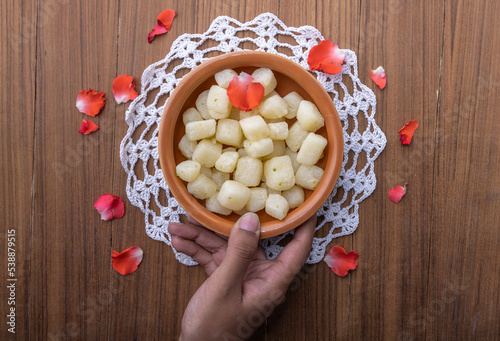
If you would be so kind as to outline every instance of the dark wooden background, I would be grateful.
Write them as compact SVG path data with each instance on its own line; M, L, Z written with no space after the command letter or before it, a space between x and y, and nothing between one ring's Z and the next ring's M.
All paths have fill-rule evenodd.
M334 275L324 263L305 268L282 304L258 331L254 340L409 339L500 339L500 178L499 174L500 88L500 2L491 0L463 1L438 0L434 1L361 0L343 1L251 1L223 0L133 1L5 0L0 3L1 161L0 201L2 229L0 261L0 339L66 340L71 339L104 340L145 340L176 339L185 305L205 278L203 269L179 265L169 247L146 236L143 213L128 202L125 191L126 175L119 161L119 145L127 129L124 118L127 105L115 105L111 91L112 80L119 74L132 74L139 84L143 69L166 55L174 39L183 33L203 33L218 15L228 15L245 22L264 12L273 12L288 26L313 25L342 48L354 49L359 59L359 78L374 90L378 100L376 120L389 139L385 150L375 163L378 183L375 192L360 205L360 224L355 234L333 241L360 254L358 268L343 279ZM106 92L107 106L95 120L104 129L85 137L77 132L83 115L74 106L79 91L90 87ZM17 242L16 335L7 332L6 229L15 229ZM139 244L146 254L138 271L124 278L111 268L110 253ZM124 197L127 211L123 219L103 223L92 204L105 191ZM148 45L146 38L160 11L169 8L178 11L171 31ZM411 146L400 146L398 129L411 118L421 122ZM369 78L369 70L383 64L389 77L386 90L379 90ZM408 193L398 206L388 200L387 190L408 180Z

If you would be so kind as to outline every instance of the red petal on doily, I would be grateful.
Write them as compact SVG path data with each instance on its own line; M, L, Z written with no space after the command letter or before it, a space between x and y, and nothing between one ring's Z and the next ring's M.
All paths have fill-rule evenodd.
M406 186L409 184L407 183L403 186L397 186L389 190L389 199L396 204L400 202L402 198L406 193Z
M94 204L95 209L101 214L101 219L106 221L114 219L119 219L123 217L124 213L124 205L123 201L120 197L110 194L102 194L96 201Z
M119 104L124 103L137 98L138 94L135 90L135 85L133 77L128 75L122 75L115 78L113 82L112 90L115 100Z
M350 270L354 270L357 266L357 259L359 256L359 254L353 250L348 253L345 252L345 249L337 245L335 245L329 252L325 257L324 260L327 264L333 271L337 275L342 277L346 276L347 272Z
M378 86L382 89L384 89L386 85L386 76L384 68L381 66L380 65L377 69L373 70L371 70L370 76L371 78L375 83Z
M84 113L90 116L94 117L98 115L104 106L105 104L104 92L98 92L94 90L90 89L88 90L82 90L78 95L76 102L76 106L80 112Z
M81 133L87 135L98 130L99 130L99 126L98 126L93 122L89 120L83 119L81 123L81 128L80 126L79 133Z
M175 16L175 11L173 10L168 9L160 13L160 14L157 18L157 24L148 35L148 43L150 43L154 40L155 36L166 33L170 30L172 22Z
M399 130L400 136L400 140L402 145L409 145L411 142L414 133L417 128L419 127L419 124L416 120L412 120L410 121L404 125L404 127Z
M243 72L238 76L234 76L227 89L227 94L229 99L232 104L240 110L245 111L249 111L258 106L262 100L264 93L264 88L261 83L253 82L254 78L248 74Z
M339 73L342 69L342 65L344 61L345 54L337 45L332 42L328 40L323 40L317 45L311 48L308 58L308 63L310 70L317 70L322 71L328 74L335 74Z
M112 263L114 270L123 275L127 275L136 271L143 258L143 250L137 246L133 246L119 253L113 250L112 256Z

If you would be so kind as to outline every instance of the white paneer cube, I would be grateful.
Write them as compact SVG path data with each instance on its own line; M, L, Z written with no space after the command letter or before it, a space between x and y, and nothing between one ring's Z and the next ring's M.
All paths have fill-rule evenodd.
M241 183L237 181L233 180L228 180L222 184L221 188L217 197L221 205L225 207L234 211L238 211L243 209L247 203L250 198L251 193L250 189Z
M210 89L208 94L207 101L208 112L211 117L215 119L221 119L226 118L231 114L232 105L228 97L226 90L217 85L213 85Z
M245 207L245 209L251 212L256 212L261 210L265 208L265 205L268 197L266 189L261 187L257 187L253 188L250 188L251 194L250 198Z
M268 126L270 133L269 137L273 140L285 140L288 136L288 126L287 122L279 122L275 123L268 123Z
M306 165L301 165L297 171L295 176L297 185L298 185L306 189L313 190L317 187L323 175L324 171L323 169L319 167L314 165L310 166Z
M208 119L212 118L209 114L208 109L207 102L209 91L205 89L198 97L196 101L196 108L202 117L204 119Z
M324 119L315 104L311 102L303 100L305 101L301 101L299 107L297 111L297 121L299 122L303 129L308 130L306 131L314 132L323 126L324 126Z
M247 156L248 156L248 153L246 152L244 148L240 148L237 150L240 156L240 158Z
M259 113L257 108L252 109L254 110L248 111L239 111L239 120L256 115L260 114Z
M285 118L283 117L279 118L273 119L265 119L266 123L274 123L285 122Z
M200 174L195 180L187 184L187 189L190 194L197 198L201 200L206 199L212 196L216 193L217 188L216 184L213 180L202 174Z
M259 185L261 181L263 170L263 166L262 161L256 159L249 156L244 156L246 157L241 157L238 161L235 172L233 174L233 179L249 187L253 187Z
M198 144L194 141L189 140L187 136L185 134L181 139L178 145L178 147L182 155L188 159L191 159L194 151L197 145Z
M187 160L180 163L176 166L176 175L180 177L183 180L187 182L191 182L195 180L198 176L200 174L201 166L199 163L191 160Z
M279 93L274 90L272 91L268 94L265 95L262 100L263 101L270 97L277 95L279 95Z
M234 151L227 151L222 153L222 154L216 162L215 164L215 168L220 171L223 172L228 173L232 173L236 167L239 157L240 156L238 152Z
M275 88L277 84L276 78L275 78L273 73L270 69L266 68L259 68L254 71L251 76L254 78L254 82L258 82L262 84L264 87L264 96L265 96L271 93Z
M194 108L189 108L184 112L182 116L184 125L185 125L190 122L201 121L203 120L203 118L199 112Z
M212 174L211 179L215 182L217 186L217 190L221 190L220 189L222 185L225 181L229 180L230 176L230 174L228 173L222 172L216 169L212 169Z
M323 151L327 144L327 139L320 135L311 132L306 138L303 143L297 155L297 161L302 164L307 165L313 165L317 163L321 157L323 153Z
M218 121L217 125L216 138L219 143L236 147L240 145L243 138L243 134L239 123L237 120L227 119L222 119Z
M296 117L298 108L300 104L300 102L304 100L297 92L290 92L290 93L283 97L288 106L288 113L285 117L288 119L291 119Z
M281 191L278 191L270 188L264 183L262 183L260 187L261 187L267 190L268 195L273 194L277 194L281 195ZM264 175L263 178L264 180Z
M237 74L234 70L230 69L226 69L224 70L219 72L215 74L215 80L219 87L226 89L229 85L229 84Z
M268 137L270 132L267 124L264 120L260 115L255 115L240 120L239 123L243 132L243 133L248 140L253 141L259 140Z
M267 199L265 207L265 212L269 215L279 220L283 220L288 213L289 209L289 205L286 199L282 196L278 194L270 194Z
M205 205L205 206L209 211L223 215L227 216L228 215L232 213L233 212L229 209L228 209L221 205L217 198L219 192L216 192L216 194L206 200Z
M187 136L189 140L194 141L209 138L215 135L216 131L216 121L213 119L209 119L207 120L203 120L191 122L187 123L185 127L186 136Z
M289 156L285 155L283 156L275 157L265 162L264 167L264 172L266 180L266 185L270 188L276 190L281 191L289 189L295 185L295 178L293 169L291 161Z
M285 151L285 155L287 155L290 157L294 171L295 172L297 171L300 166L300 164L297 160L297 152L293 152L290 148L286 148Z
M212 177L212 170L211 168L203 167L202 165L200 172L200 174L202 174L206 176L211 179Z
M214 166L216 161L218 160L222 153L222 145L218 143L214 143L211 141L206 139L202 139L197 145L194 151L192 156L192 160L198 162L202 166L210 168Z
M261 116L267 119L275 119L283 117L288 114L288 106L286 102L277 94L267 98L267 99L263 100L259 106L259 112Z
M288 136L285 141L287 145L292 151L297 152L301 146L303 142L309 133L310 132L306 130L298 123L300 122L296 122L290 127Z
M278 156L282 156L285 154L286 146L284 141L278 140L274 140L273 143L273 152L262 157L262 160L266 161L267 160L271 159Z
M288 190L282 192L282 196L286 199L289 204L289 207L292 209L298 207L304 202L305 198L305 194L303 188L298 186L294 186Z
M248 155L254 158L259 158L269 154L273 152L274 148L273 141L269 138L266 138L255 141L244 140L244 148Z

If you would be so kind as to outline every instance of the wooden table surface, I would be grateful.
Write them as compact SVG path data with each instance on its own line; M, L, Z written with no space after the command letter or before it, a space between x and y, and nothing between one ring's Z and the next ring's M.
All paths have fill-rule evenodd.
M178 337L184 307L206 276L201 268L179 265L169 247L146 236L143 213L126 199L126 176L119 159L119 145L127 129L124 118L127 105L116 105L110 89L116 75L131 74L139 84L143 69L164 57L179 34L204 32L218 15L228 15L245 22L264 12L273 12L288 26L312 25L318 28L325 37L357 53L360 79L377 94L377 123L387 135L387 147L376 161L377 189L359 206L360 225L354 234L333 241L360 254L358 268L344 278L336 277L324 263L306 267L287 294L285 301L255 334L254 340L471 339L500 339L500 157L498 133L500 129L500 3L496 1L401 1L391 0L307 1L303 0L273 1L202 0L182 1L133 1L5 0L0 3L1 117L1 215L2 229L0 265L0 339L39 340L164 340ZM107 106L94 122L107 128L85 137L77 132L83 117L74 106L78 91L91 88L106 92ZM7 230L15 230L16 270L16 335L8 332ZM137 244L145 250L144 259L137 272L124 277L111 268L110 253ZM127 210L123 219L103 222L92 203L106 191L123 197ZM160 11L169 8L178 11L170 32L148 45L146 38ZM410 146L400 146L398 130L410 119L418 120L420 125ZM380 91L369 78L370 69L384 65L389 85ZM408 181L408 193L397 206L388 200L388 189Z

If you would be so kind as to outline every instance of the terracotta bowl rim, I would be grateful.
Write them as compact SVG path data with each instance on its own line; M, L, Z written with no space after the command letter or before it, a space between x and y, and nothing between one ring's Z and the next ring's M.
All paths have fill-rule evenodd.
M181 110L186 100L193 93L188 89L197 89L200 85L217 72L229 68L254 67L267 67L284 75L295 81L308 93L320 110L325 119L326 132L329 145L324 176L317 187L303 204L289 213L283 221L273 220L262 223L261 228L261 238L266 238L278 235L294 229L316 213L328 198L333 190L339 176L343 158L343 129L337 112L330 96L323 87L312 74L301 66L286 58L271 53L256 51L243 50L224 54L211 58L196 67L185 75L173 91L164 108L159 129L158 149L161 168L170 191L187 213L206 227L220 234L229 235L234 222L207 210L188 192L186 186L175 174L175 157L173 148L178 148L173 144L175 124L169 124L165 122L176 122L181 116Z

